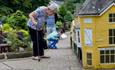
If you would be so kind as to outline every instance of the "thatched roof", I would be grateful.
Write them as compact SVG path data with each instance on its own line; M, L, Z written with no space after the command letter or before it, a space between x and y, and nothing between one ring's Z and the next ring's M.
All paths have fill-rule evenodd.
M79 11L79 13L77 10L76 14L79 15L98 15L104 11L105 9L109 7L109 5L112 5L110 4L115 3L115 0L86 0L83 5Z

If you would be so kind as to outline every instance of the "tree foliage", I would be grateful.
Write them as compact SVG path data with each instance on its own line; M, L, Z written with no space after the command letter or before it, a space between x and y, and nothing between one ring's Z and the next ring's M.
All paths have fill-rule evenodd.
M69 11L68 10L65 16L64 15L64 20L67 21L72 21L73 20L73 16L71 12Z
M24 12L25 13L29 13L30 12L39 6L43 5L47 5L49 2L49 0L0 0L0 14L5 15L10 15L8 14L13 13L17 11L18 10L20 10Z

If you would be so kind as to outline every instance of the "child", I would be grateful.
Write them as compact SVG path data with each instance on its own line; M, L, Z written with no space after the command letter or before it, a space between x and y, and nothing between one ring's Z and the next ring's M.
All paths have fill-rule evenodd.
M59 38L59 34L55 31L53 31L53 32L49 34L47 38L49 42L48 43L48 47L51 49L57 49L56 43L57 45Z

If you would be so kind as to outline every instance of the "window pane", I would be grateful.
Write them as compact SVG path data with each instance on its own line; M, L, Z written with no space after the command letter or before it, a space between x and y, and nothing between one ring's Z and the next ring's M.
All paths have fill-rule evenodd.
M91 53L87 53L87 59L92 59Z
M80 38L78 38L78 42L80 43Z
M111 54L115 54L115 50L111 50Z
M115 29L113 29L113 36L115 36Z
M109 36L112 36L112 29L109 29Z
M78 36L80 36L79 31L78 32Z
M115 36L113 39L113 44L115 44Z
M112 18L109 18L109 22L112 22Z
M112 37L109 37L109 44L112 44Z
M101 50L100 53L100 55L104 54L104 50Z
M115 61L115 56L113 55L111 55L111 63L114 63Z
M113 22L115 22L115 16L113 19Z
M112 14L109 14L109 18L112 17Z
M109 50L106 50L106 54L109 54Z
M106 55L106 63L109 63L109 55Z
M87 60L87 64L89 65L92 65L92 60Z
M115 62L115 54L114 56L114 64Z
M104 63L104 59L105 61L104 56L105 55L101 55L100 58L100 63Z
M115 18L115 14L113 14L114 19Z

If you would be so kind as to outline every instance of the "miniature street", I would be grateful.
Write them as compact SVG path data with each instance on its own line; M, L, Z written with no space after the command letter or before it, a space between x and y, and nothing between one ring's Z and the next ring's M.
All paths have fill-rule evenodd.
M0 70L82 70L82 67L77 59L77 58L74 53L73 53L71 48L70 46L69 33L67 33L68 37L68 38L64 40L60 40L57 46L58 46L58 49L51 49L45 50L45 55L47 55L51 57L52 58L47 59L43 59L39 62L36 60L32 60L32 59L31 57L25 58L16 59L0 60Z

